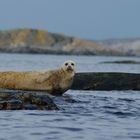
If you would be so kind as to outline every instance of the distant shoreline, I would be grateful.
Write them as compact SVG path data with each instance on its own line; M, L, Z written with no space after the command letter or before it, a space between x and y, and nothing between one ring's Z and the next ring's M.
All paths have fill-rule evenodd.
M27 54L31 55L30 54L35 55L39 54L37 55L63 55L78 56L99 56L114 57L140 57L136 55L114 55L100 54L102 55L98 54L99 55L94 54L90 53L92 54L88 54L80 53L82 54L78 53L69 53L65 52L67 53L63 52L40 52L28 51L30 52L26 51L28 52L18 51L18 52L11 50L13 51L9 51L5 50L7 51L3 50L1 52L1 48L0 50L0 54L19 54L21 55L24 54L22 55Z
M138 38L134 39L114 39L99 41L86 40L73 37L70 37L62 34L52 33L49 32L45 30L31 29L17 29L13 30L5 31L0 31L0 53L15 53L42 54L47 54L68 55L88 55L109 56L140 56L140 39Z

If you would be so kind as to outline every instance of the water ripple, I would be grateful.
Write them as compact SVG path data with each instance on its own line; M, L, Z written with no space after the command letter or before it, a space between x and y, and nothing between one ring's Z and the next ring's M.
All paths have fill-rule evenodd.
M120 139L140 139L139 127L140 129L140 96L139 92L135 91L109 91L111 92L105 91L74 91L70 90L64 97L56 97L55 101L58 105L62 109L58 111L27 111L29 110L21 111L1 111L0 116L0 134L1 132L0 138L5 140L14 139L16 140L21 139L38 139L42 140L47 139L66 140L75 139L84 139L88 140L93 139L97 140L100 139L104 139L108 140L110 138L114 140Z

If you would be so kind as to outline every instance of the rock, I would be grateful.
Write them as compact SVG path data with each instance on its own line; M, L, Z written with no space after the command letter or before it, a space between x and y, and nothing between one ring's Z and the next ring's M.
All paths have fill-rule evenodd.
M0 110L18 110L23 108L23 102L19 100L11 99L12 100L8 100L0 101Z
M22 109L37 110L35 109L40 110L57 110L59 109L55 103L54 103L52 99L47 93L28 91L19 91L9 90L5 90L1 89L0 92L0 110L17 110Z
M46 30L28 29L24 28L26 29L18 29L6 31L0 31L0 48L3 48L4 46L9 47L7 46L14 48L19 47L21 48L25 46L53 46L55 44L60 43L64 44L63 43L71 41L72 38L61 34L57 34L51 33Z
M110 61L100 62L103 63L110 63L123 64L140 64L140 61L127 60L121 60L123 61L119 60L121 61L117 60L119 61Z
M74 82L71 89L78 90L140 90L140 74L122 73L96 73L93 72L89 73L78 73L75 75Z
M39 109L37 105L33 104L28 104L30 103L26 104L25 104L23 109L28 110L38 110Z

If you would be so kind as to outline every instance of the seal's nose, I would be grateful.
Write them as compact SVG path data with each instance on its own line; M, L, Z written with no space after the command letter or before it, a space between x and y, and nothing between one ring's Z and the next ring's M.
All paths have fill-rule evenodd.
M73 70L71 66L69 66L68 65L67 70Z

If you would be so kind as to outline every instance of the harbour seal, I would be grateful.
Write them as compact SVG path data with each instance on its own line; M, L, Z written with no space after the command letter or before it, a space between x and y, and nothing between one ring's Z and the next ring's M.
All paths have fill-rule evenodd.
M74 62L70 60L69 61L65 61L62 66L58 69L49 71L41 72L32 71L24 72L16 72L12 71L6 72L0 72L0 88L16 90L26 90L45 91L51 94L56 95L61 95L71 87L75 73L75 62Z

